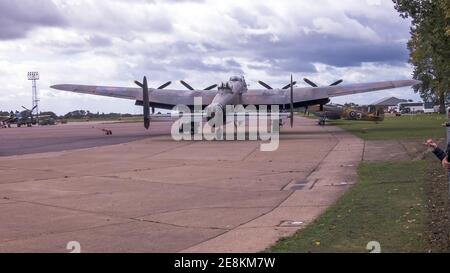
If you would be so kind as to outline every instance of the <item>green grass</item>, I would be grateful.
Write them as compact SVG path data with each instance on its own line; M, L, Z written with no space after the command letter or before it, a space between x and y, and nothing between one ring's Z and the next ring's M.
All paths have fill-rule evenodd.
M424 237L426 217L424 181L426 177L428 160L422 161L389 162L375 163L362 163L358 168L359 180L341 199L314 222L293 236L282 240L267 251L272 252L366 252L366 246L369 241L379 241L383 252L423 252L426 247L426 241Z
M427 153L423 160L388 162L362 162L358 168L358 182L341 198L322 215L312 223L291 237L283 239L266 251L270 252L367 252L366 247L369 241L379 241L383 252L448 252L450 248L449 209L447 175L433 155ZM414 116L388 117L383 123L345 121L332 121L327 124L338 126L366 140L399 140L418 145L427 138L442 139L446 138L446 129L440 125L447 121L447 117L440 115L418 115Z
M444 115L434 115L418 115L395 117L386 117L385 121L379 123L360 121L351 121L341 120L328 122L328 124L338 126L352 133L365 140L399 140L414 139L421 140L431 138L439 139L446 137L446 129L440 126L449 119Z

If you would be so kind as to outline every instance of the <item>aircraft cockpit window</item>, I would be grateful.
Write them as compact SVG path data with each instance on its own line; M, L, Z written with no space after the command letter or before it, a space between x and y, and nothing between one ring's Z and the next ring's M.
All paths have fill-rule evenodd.
M234 82L241 81L241 78L236 76L235 77L231 77L230 80L230 81Z

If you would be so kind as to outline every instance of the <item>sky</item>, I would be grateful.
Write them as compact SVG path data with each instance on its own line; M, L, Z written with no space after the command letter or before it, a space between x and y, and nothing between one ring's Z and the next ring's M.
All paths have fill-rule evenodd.
M31 105L31 83L27 79L27 71L39 71L40 77L38 84L41 111L53 111L60 115L78 109L103 112L139 113L143 110L131 101L51 90L50 85L65 83L133 87L133 81L147 75L151 86L157 87L168 81L173 81L172 89L185 89L178 81L183 80L200 89L226 80L233 75L245 75L250 89L261 88L256 81L262 80L274 87L282 87L289 83L291 72L299 82L298 87L308 86L300 80L306 77L321 85L327 85L339 79L349 83L407 79L412 78L412 68L408 63L408 51L406 45L409 38L410 22L399 17L391 0L272 0L260 1L240 0L236 1L188 0L0 0L0 110L12 110ZM384 97L391 96L418 101L420 97L409 88L398 89L343 97L332 99L336 103L355 102L361 104L368 104Z

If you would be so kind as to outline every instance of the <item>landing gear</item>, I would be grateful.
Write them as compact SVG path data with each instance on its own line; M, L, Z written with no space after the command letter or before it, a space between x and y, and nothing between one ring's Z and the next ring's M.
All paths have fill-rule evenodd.
M326 119L321 118L318 123L318 125L323 126L325 126L326 122Z
M191 135L196 135L194 134L198 133L200 124L198 123L192 122L189 124L182 124L179 129L179 133L184 133L184 129L186 128L190 128L190 131Z

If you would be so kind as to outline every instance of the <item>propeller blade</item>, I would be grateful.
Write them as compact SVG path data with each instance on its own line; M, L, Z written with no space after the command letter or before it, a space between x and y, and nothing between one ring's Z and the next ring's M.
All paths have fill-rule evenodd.
M144 77L143 86L143 97L144 111L143 109L144 115L144 127L148 130L150 126L150 109L149 96L149 92L147 79L148 78Z
M310 80L306 78L304 78L304 81L308 84L313 87L317 87L319 86Z
M342 83L343 82L342 78L341 80L337 81L330 85L331 86L336 86Z
M258 81L258 83L264 87L269 90L273 90L273 88L267 84L262 81Z
M23 106L22 107L23 109L29 111L31 111L29 109Z
M142 88L143 88L143 84L138 81L134 81L135 84Z
M188 89L192 91L194 91L194 88L184 81L182 80L179 82Z
M297 83L295 80L294 82L289 84L282 88L284 90L286 90L290 88L292 83L294 87Z
M204 91L209 91L219 86L216 84L214 85L213 85L204 89Z
M173 83L170 81L166 83L157 88L157 89L161 90L166 88L167 87Z
M293 75L291 74L290 92L290 102L291 120L291 128L293 128L294 124L294 97L293 99L294 94L294 90Z
M135 84L141 87L142 87L143 97L143 107L144 123L144 127L148 130L150 126L150 101L149 103L150 98L147 79L144 75L143 83L141 83L137 81L135 81Z

